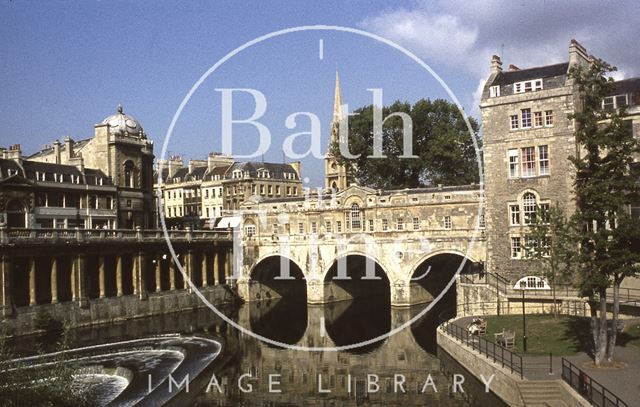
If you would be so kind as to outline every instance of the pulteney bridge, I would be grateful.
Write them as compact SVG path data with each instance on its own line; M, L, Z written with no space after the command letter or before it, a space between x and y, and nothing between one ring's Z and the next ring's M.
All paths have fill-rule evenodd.
M484 198L479 187L471 186L379 191L354 185L334 195L311 196L246 203L242 221L241 240L242 256L235 256L239 295L248 302L282 296L305 297L308 303L319 304L366 296L388 299L392 306L406 306L431 301L447 284L466 258L462 272L475 271L482 267L485 257L484 218L480 205Z

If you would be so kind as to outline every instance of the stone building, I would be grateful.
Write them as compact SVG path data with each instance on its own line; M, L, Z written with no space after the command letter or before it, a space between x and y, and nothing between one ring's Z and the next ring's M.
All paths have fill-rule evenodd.
M532 273L536 266L535 262L525 259L528 226L538 206L543 210L551 205L561 206L569 215L574 211L573 186L576 172L567 157L580 153L574 135L574 122L568 117L579 108L578 89L568 74L572 66L588 66L593 57L577 41L571 40L568 61L552 65L523 69L512 65L504 72L500 57L492 56L491 73L484 87L481 102L483 132L487 228L487 271L513 278ZM626 106L636 135L640 125L640 78L617 81L617 92L604 99L603 108L614 108Z
M302 192L299 162L286 164L255 162L234 162L232 157L211 153L207 160L191 160L185 168L181 157L172 157L168 160L158 162L158 169L162 168L161 184L155 186L162 189L164 216L172 222L179 220L183 223L190 219L215 220L221 218L226 212L238 209L240 205L254 195L266 198L299 196Z
M117 112L94 126L94 137L77 141L67 136L62 144L57 139L53 144L30 156L23 156L19 144L0 151L0 213L12 227L101 228L149 228L155 225L155 208L152 189L153 142L148 139L141 126L132 116L123 113L120 105Z
M238 210L250 197L271 198L281 198L301 196L302 192L301 170L300 162L287 163L243 162L235 162L225 173L222 183L224 206L224 210Z

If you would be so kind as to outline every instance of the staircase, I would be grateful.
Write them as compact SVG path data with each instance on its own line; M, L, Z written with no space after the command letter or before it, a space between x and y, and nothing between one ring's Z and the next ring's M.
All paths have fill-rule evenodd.
M526 381L518 382L518 387L524 402L524 406L529 407L568 407L564 400L563 391L559 382L555 380L549 381L548 380L542 381Z

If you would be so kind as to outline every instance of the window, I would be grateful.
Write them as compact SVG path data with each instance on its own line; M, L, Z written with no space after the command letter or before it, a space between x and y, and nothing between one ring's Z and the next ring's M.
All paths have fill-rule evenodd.
M336 223L337 233L341 233L342 231L342 225L341 221L336 221Z
M549 173L549 166L548 149L548 145L538 146L539 166L539 175L548 175Z
M209 198L209 189L205 189L205 196L203 197L208 198Z
M484 214L480 214L479 216L478 225L479 228L485 228L486 226L485 216Z
M374 231L374 221L373 219L369 219L368 221L369 227L369 231L372 232Z
M387 231L388 229L388 220L386 219L382 219L382 229L383 231Z
M325 224L325 229L327 233L331 233L332 231L332 226L330 221L326 221Z
M252 224L250 224L245 226L245 234L250 237L256 234L256 226Z
M304 224L302 223L298 223L298 230L299 234L304 234Z
M526 147L522 149L522 177L531 177L536 175L535 149L534 147Z
M451 195L444 195L444 200L451 200Z
M602 104L602 108L605 109L610 110L627 106L628 102L627 94L620 95L610 96L603 98Z
M452 227L452 225L451 216L444 216L443 220L444 228L447 229L451 229Z
M397 230L400 231L404 230L404 222L403 218L398 218L397 221Z
M543 88L543 84L542 79L534 79L536 80L525 81L514 83L514 93L521 93L533 91L542 90Z
M511 130L515 130L519 128L519 119L518 115L511 115L510 118L510 126Z
M519 237L511 237L511 258L512 258L516 259L521 257L521 253L522 249L521 244L521 238Z
M291 194L291 187L287 186L286 191L286 193L289 197Z
M413 222L413 229L415 230L419 230L420 226L420 219L417 217L413 217L412 224Z
M515 205L509 205L509 207L510 225L514 226L515 225L520 225L520 208L518 204L513 204Z
M509 167L509 177L511 178L515 178L519 176L519 157L518 150L516 149L509 149L508 151Z
M279 229L278 224L273 224L273 234L277 235L279 231Z
M260 185L260 194L263 195L264 195L265 191L264 185Z
M268 188L268 194L271 195L273 194L273 190L272 185L269 185Z
M545 112L545 126L553 126L554 122L553 110L548 110L546 111Z
M536 212L536 199L534 193L528 192L523 195L522 202L523 206L524 224L528 225L532 223L535 218Z
M280 186L277 186L276 185L275 190L276 195L280 195Z
M543 125L543 116L541 111L537 111L539 112L534 112L534 127L542 127Z
M354 230L360 230L361 226L360 213L359 205L355 203L351 205L351 229Z
M500 85L490 86L490 97L499 97L500 95Z
M521 110L522 122L522 128L530 128L531 126L531 109L523 109Z
M539 206L539 210L541 217L542 224L543 223L548 224L549 222L549 203L541 203Z
M311 233L313 234L317 234L317 222L312 222L311 225Z

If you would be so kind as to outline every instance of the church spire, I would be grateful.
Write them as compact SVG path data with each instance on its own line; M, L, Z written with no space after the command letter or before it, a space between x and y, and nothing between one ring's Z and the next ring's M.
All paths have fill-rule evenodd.
M337 69L336 70L335 88L334 95L333 120L334 125L338 123L342 117L342 104L341 95L340 82L339 73Z

